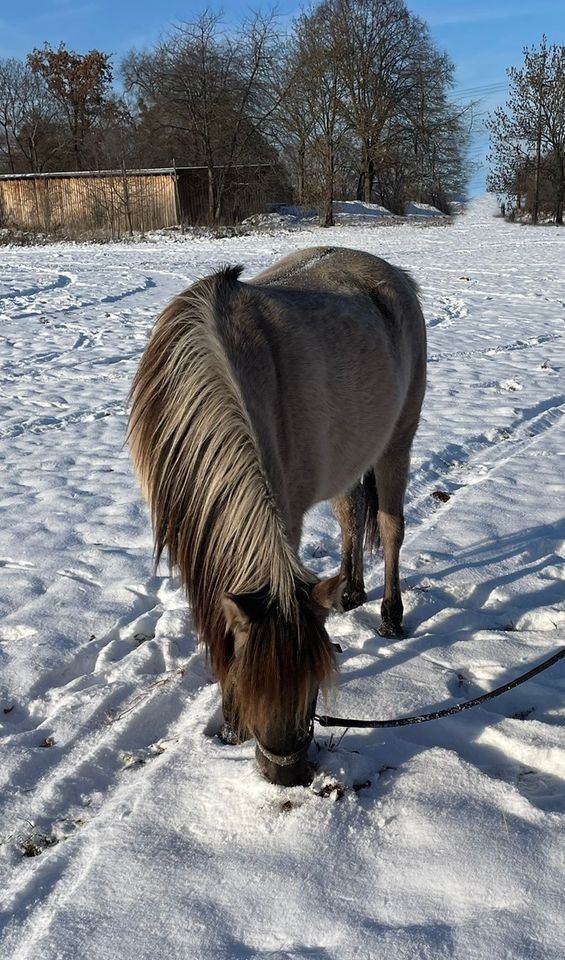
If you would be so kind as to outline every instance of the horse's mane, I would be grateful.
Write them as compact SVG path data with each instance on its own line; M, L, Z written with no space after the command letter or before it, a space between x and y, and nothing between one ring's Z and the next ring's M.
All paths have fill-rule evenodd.
M258 441L222 339L221 326L239 289L240 267L230 267L200 281L173 300L158 317L132 386L129 440L135 468L151 510L154 531L156 564L166 548L171 566L178 568L189 598L197 630L206 645L214 670L223 685L235 668L250 727L264 714L267 701L287 684L304 686L304 696L298 694L295 713L301 713L312 683L325 683L333 672L334 655L324 631L309 631L308 644L301 644L301 636L309 624L309 590L298 588L312 584L315 578L304 569L291 548L262 461ZM233 668L233 640L227 631L220 601L225 594L238 595L268 589L268 616L250 634L249 653ZM249 712L251 701L257 705L257 717ZM317 652L305 648L315 644Z

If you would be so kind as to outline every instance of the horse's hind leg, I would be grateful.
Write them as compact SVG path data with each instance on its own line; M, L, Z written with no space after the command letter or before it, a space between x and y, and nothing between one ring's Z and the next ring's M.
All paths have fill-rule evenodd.
M365 517L365 495L362 483L358 482L348 494L337 497L332 500L332 506L341 528L342 542L341 578L345 582L339 605L340 610L347 611L359 606L365 602L366 597L363 574L363 548Z
M378 497L378 525L384 556L384 589L381 607L381 625L379 632L382 636L393 637L402 636L403 605L401 595L399 572L399 556L404 537L404 499L408 477L412 433L404 444L395 439L374 467Z

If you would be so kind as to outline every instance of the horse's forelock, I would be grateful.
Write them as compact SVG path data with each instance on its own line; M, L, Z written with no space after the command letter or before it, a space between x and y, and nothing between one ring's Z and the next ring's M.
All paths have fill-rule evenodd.
M307 590L299 588L297 592L296 616L290 619L282 615L276 602L271 604L265 616L250 625L248 636L230 665L228 676L229 687L233 692L234 704L241 726L257 733L273 727L298 728L309 722L312 705L312 691L319 688L328 693L334 682L337 668L334 649L323 624L323 619L316 610Z

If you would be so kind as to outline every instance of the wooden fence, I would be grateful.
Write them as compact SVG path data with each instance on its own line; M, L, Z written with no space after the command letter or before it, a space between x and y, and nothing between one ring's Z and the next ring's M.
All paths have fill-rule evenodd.
M144 232L180 224L202 224L208 222L207 172L205 168L170 167L144 170L8 175L0 176L0 225L53 234L76 236L100 235L115 238L134 232ZM258 164L232 169L227 187L222 212L223 222L237 222L254 213L262 212L270 200L280 202L287 199L284 189L274 179L270 165Z

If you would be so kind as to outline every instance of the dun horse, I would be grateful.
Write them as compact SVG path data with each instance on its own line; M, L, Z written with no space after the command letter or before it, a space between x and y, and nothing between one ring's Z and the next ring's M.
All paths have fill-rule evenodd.
M157 561L166 547L171 565L179 569L199 632L222 688L225 723L221 733L229 743L255 736L258 768L272 782L287 785L309 782L310 767L306 760L317 692L331 687L336 672L335 652L324 625L330 608L350 609L364 602L363 541L382 542L385 568L381 634L399 636L403 614L399 578L399 554L404 532L403 506L412 440L416 431L425 388L425 326L414 283L404 271L364 252L322 246L292 253L247 283L239 280L242 267L229 267L194 284L167 306L157 320L133 384L129 437L135 467L152 512ZM320 582L297 557L304 514L314 503L331 498L342 532L342 567L339 575Z

